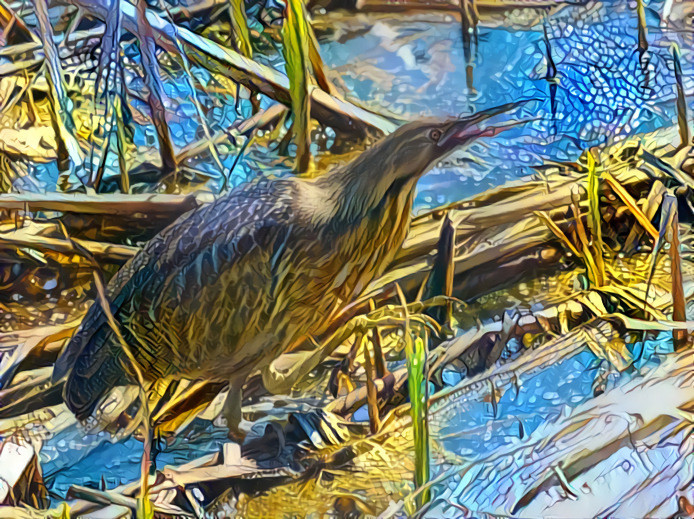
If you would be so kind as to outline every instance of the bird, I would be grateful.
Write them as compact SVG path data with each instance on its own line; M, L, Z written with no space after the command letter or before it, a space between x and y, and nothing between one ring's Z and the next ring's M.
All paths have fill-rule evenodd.
M405 124L347 163L317 176L263 177L240 186L209 204L186 213L145 244L115 275L105 290L112 314L148 385L166 377L228 383L229 390L221 412L232 439L244 440L241 422L242 387L249 376L291 347L326 331L330 316L350 302L388 267L408 234L417 181L434 164L457 147L481 137L494 135L519 122L496 126L487 125L489 118L516 108L520 103L510 103L460 118L425 118ZM127 357L101 304L92 304L77 331L60 354L53 368L52 382L64 381L63 401L79 420L90 417L113 388L134 383Z

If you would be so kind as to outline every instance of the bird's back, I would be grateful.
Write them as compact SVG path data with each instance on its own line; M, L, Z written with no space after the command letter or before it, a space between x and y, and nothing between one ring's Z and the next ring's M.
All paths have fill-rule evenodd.
M248 185L211 204L186 214L146 244L144 248L123 267L109 284L107 292L112 312L129 347L133 352L147 379L152 380L169 375L203 375L207 364L220 364L217 350L234 351L235 344L256 327L268 309L272 280L272 255L278 250L291 222L296 222L293 182L263 180ZM54 381L68 375L64 392L66 404L79 418L89 415L101 397L113 387L127 383L126 372L130 372L125 355L101 305L97 301L90 308L80 328L58 360L54 369ZM253 363L258 352L246 350L243 357L236 354L235 366L226 365L226 371Z

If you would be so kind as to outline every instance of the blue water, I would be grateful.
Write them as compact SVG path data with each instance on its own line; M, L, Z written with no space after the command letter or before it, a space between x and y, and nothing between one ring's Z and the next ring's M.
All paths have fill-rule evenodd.
M517 446L543 424L552 423L592 397L599 373L608 368L603 389L607 391L627 383L640 373L654 369L666 355L673 352L672 334L661 333L652 340L627 345L629 350L634 355L636 371L619 372L609 366L606 361L597 361L595 356L586 349L523 379L521 383L506 388L495 409L490 403L472 399L452 400L442 406L449 408L445 415L445 425L435 431L434 439L450 452L469 462L485 460L507 447ZM503 486L510 483L502 477L503 470L495 470L493 462L462 474L453 476L434 486L434 495L445 495L447 499L474 510L490 510L489 505L498 497L506 494L512 490ZM447 506L433 508L426 517L443 517ZM447 471L449 466L433 466L434 476ZM456 517L456 512L449 509L447 517ZM433 413L436 424L442 421Z
M540 98L521 115L536 117L540 120L471 146L458 164L435 168L420 181L417 202L420 207L429 207L459 199L532 172L531 168L548 160L575 160L581 151L591 146L613 142L635 133L652 131L675 122L675 84L670 48L671 42L677 42L683 50L691 48L692 34L662 30L656 15L662 5L658 2L648 3L649 43L648 84L637 51L636 14L632 5L622 1L608 1L598 6L568 7L546 19L552 55L557 71L556 113L552 116L548 82L545 78L547 64L541 24L527 31L504 27L479 27L479 47L473 58L473 92L466 89L465 66L460 25L454 20L430 23L379 18L366 33L343 43L325 42L322 48L327 63L341 71L343 79L359 99L372 99L407 119L423 115L454 115L526 98ZM691 90L692 54L684 52L682 63L686 89ZM392 82L384 82L376 71L385 70Z

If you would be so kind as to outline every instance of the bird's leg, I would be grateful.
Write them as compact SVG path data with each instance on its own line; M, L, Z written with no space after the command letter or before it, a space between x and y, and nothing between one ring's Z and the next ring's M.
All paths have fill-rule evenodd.
M229 391L225 400L221 414L226 421L226 425L229 431L228 434L230 439L241 444L245 437L245 433L240 429L240 425L242 418L242 393L243 381L239 381L231 380L229 386Z

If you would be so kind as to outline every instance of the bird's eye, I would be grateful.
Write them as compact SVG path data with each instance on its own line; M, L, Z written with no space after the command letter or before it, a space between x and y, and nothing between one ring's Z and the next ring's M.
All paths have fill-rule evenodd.
M429 133L429 137L432 141L437 142L441 138L442 134L442 132L438 129L431 129Z

